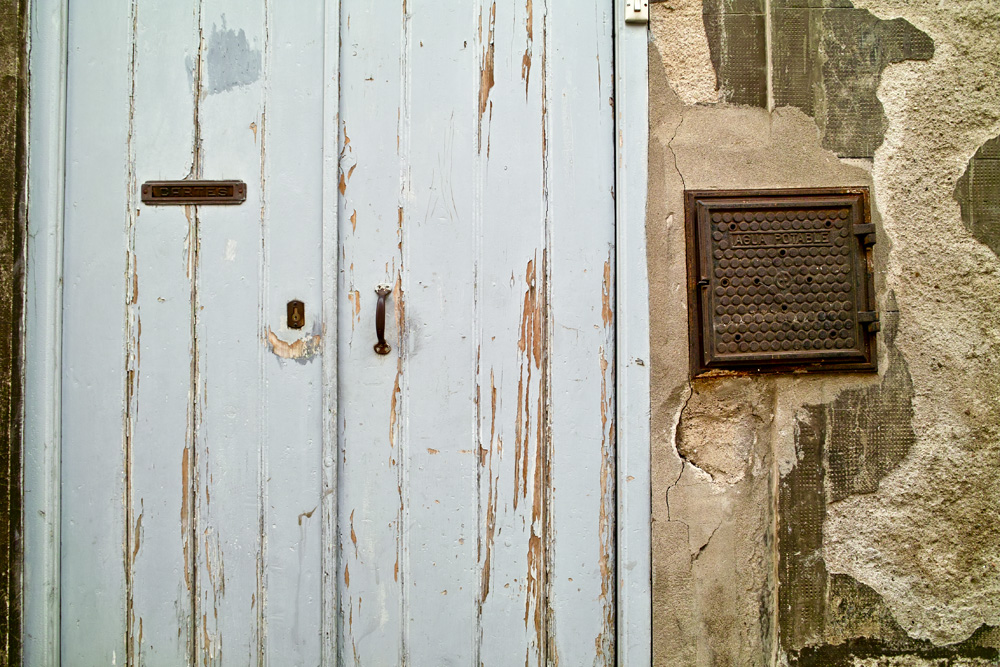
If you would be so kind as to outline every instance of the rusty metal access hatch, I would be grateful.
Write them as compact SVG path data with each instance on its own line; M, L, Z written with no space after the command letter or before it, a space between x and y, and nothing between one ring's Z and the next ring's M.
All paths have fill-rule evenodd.
M719 371L757 372L831 370L876 371L875 333L878 329L870 250L875 241L875 231L870 219L868 190L863 188L840 189L716 191L686 191L687 245L692 376Z

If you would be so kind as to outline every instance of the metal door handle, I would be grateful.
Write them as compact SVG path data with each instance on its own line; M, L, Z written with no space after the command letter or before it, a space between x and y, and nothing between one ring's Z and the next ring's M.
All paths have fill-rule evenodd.
M376 293L378 296L375 318L377 341L373 348L375 352L381 355L387 355L391 350L390 346L386 343L384 334L385 326L385 299L387 295L391 293L392 289L389 284L384 283L376 286Z

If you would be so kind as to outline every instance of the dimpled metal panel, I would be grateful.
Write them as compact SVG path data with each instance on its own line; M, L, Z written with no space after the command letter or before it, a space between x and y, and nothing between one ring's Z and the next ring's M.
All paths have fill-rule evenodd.
M874 369L870 320L874 317L866 246L875 240L868 223L867 192L829 191L688 192L689 268L693 373L698 374L715 369L748 370L829 370L835 368L857 370Z

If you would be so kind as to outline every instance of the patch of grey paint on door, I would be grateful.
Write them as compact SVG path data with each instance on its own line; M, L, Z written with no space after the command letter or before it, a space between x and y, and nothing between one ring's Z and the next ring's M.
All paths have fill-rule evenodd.
M213 24L213 28L207 44L206 56L208 93L213 94L223 92L255 82L261 77L261 49L252 48L243 29L237 31L227 28L224 15L221 30Z

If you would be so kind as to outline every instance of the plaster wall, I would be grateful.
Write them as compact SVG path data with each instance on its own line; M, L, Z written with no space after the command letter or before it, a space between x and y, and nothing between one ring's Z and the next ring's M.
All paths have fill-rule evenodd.
M24 154L25 103L26 95L25 38L27 3L17 0L0 3L0 434L0 571L0 665L18 664L20 660L19 624L21 614L20 597L21 457L21 398L22 394L21 361L21 315L23 307L23 228L25 168Z
M650 170L648 224L652 358L654 665L986 665L1000 661L1000 391L1000 258L991 246L999 227L988 214L1000 196L1000 180L984 176L993 140L1000 134L1000 5L992 0L669 0L652 6L650 54ZM874 258L882 330L878 337L879 372L689 379L683 193L685 189L838 187L869 186L877 235Z

